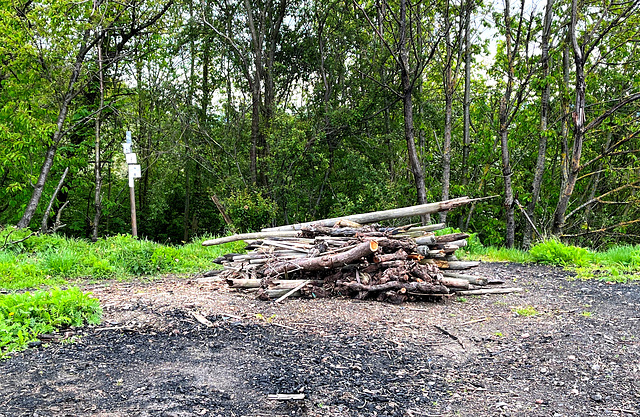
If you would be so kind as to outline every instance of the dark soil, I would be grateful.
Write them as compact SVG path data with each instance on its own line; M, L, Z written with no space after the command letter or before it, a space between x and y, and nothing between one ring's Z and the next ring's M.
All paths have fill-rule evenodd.
M233 293L220 284L198 284L195 280L167 278L150 282L111 283L90 288L106 308L103 325L78 330L65 342L53 342L18 354L0 363L0 416L450 416L640 416L640 286L573 280L569 273L554 268L513 264L482 264L474 273L499 278L526 289L525 293L486 296L435 302L415 302L398 305L342 299L288 300L281 304L256 301L251 294ZM304 400L269 401L268 394L305 393ZM213 326L200 324L193 312L206 316ZM517 310L527 308L534 316L518 315Z

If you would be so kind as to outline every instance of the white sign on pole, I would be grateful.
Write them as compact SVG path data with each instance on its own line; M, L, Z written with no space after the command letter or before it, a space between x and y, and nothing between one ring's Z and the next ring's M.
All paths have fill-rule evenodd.
M129 165L129 171L130 175L134 178L141 178L141 169L140 165L136 164L134 165Z
M132 142L132 138L131 131L126 131L126 143L131 144Z
M132 164L137 164L137 155L134 153L127 153L126 156L126 160L127 164L131 165Z
M132 153L132 144L130 143L125 143L127 142L123 143L122 144L123 148L123 152L126 154L128 154Z

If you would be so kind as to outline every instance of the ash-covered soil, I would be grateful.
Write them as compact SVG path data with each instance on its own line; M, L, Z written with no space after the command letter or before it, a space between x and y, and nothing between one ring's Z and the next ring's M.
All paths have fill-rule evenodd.
M103 324L66 333L67 340L48 343L0 362L0 416L465 416L640 416L640 286L573 280L569 273L551 267L497 263L483 264L472 273L504 278L510 285L524 287L526 292L397 305L344 299L288 300L281 304L256 301L251 294L234 293L219 283L198 283L193 279L166 278L147 282L110 283L86 287L100 299L105 311ZM304 399L283 401L268 399L269 394L304 394ZM195 316L205 316L210 323L202 324ZM532 316L519 315L516 311L538 313Z

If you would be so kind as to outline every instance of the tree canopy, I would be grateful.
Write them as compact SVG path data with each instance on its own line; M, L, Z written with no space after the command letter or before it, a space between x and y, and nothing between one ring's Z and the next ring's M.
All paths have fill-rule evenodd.
M477 232L484 243L526 246L541 233L594 245L637 240L640 232L638 188L640 184L639 144L640 76L636 69L640 54L639 0L625 2L560 0L483 3L477 0L367 0L304 1L300 0L126 1L0 0L0 223L49 230L55 226L71 236L94 237L130 232L128 167L120 145L129 129L143 176L135 184L139 235L163 242L184 243L199 234L254 230L266 226L386 209L463 196L502 196L447 214L448 225ZM225 220L216 205L226 210Z

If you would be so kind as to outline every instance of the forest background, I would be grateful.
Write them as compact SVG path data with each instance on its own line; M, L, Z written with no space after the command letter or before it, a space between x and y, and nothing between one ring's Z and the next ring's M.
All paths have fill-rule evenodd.
M266 226L386 209L464 196L499 196L426 221L446 221L448 225L476 232L484 244L527 247L542 234L596 247L620 242L634 243L640 234L638 136L640 109L640 24L639 1L558 0L484 3L478 0L377 0L373 1L251 0L140 0L79 2L70 0L0 0L0 223L50 231L58 228L67 235L94 239L131 231L127 166L121 145L127 130L133 131L133 148L142 167L142 178L135 184L139 235L163 243L184 243L199 235L254 230ZM218 195L232 222L227 225L210 197Z

